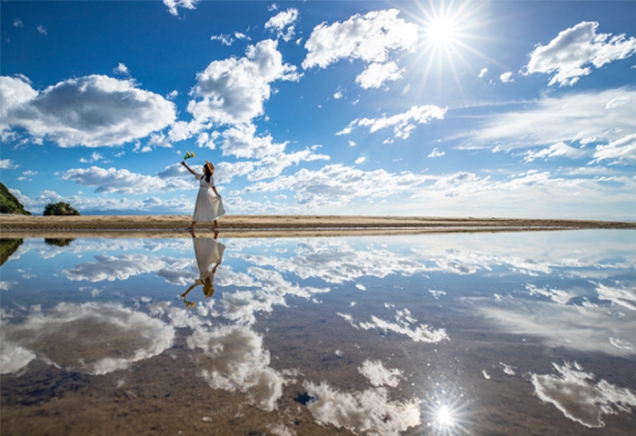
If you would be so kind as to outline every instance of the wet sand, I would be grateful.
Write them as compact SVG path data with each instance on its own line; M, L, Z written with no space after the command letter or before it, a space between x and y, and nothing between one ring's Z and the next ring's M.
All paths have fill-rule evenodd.
M410 234L461 232L495 232L591 229L636 229L636 223L611 221L538 219L415 217L382 216L276 215L261 216L251 215L247 216L225 216L220 219L221 231L228 237L258 237L331 236ZM182 237L190 223L190 216L163 215L152 216L35 216L3 215L0 219L0 229L6 238L38 237L45 234L50 237ZM206 233L210 231L209 226L199 225L196 233Z

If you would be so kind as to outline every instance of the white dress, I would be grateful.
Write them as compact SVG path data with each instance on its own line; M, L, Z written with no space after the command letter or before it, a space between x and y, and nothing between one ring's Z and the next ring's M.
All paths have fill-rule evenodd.
M212 175L210 178L210 182L208 183L203 175L196 173L195 178L199 181L200 185L193 216L193 222L211 222L226 214L221 198L216 196L212 188L214 186L214 179Z

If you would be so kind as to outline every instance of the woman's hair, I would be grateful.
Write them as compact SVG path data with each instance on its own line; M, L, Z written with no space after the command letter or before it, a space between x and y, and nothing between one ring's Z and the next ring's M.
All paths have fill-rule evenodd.
M204 165L204 174L201 178L205 177L207 183L210 183L210 179L212 175L212 173L207 166L208 165Z

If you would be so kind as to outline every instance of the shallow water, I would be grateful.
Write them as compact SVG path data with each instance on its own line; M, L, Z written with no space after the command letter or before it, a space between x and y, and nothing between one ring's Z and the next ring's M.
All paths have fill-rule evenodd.
M337 434L393 435L398 434L635 434L636 426L636 231L586 231L295 239L147 239L3 240L1 275L2 434L263 434L286 435Z

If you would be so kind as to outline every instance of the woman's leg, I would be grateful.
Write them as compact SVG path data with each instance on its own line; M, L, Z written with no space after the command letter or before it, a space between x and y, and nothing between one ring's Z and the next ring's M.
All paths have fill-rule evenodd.
M189 228L188 226L188 230L194 230L196 225L196 221L192 221L192 222L190 226Z
M219 223L218 225L218 220L214 220L214 222L213 229L217 229L220 228Z

